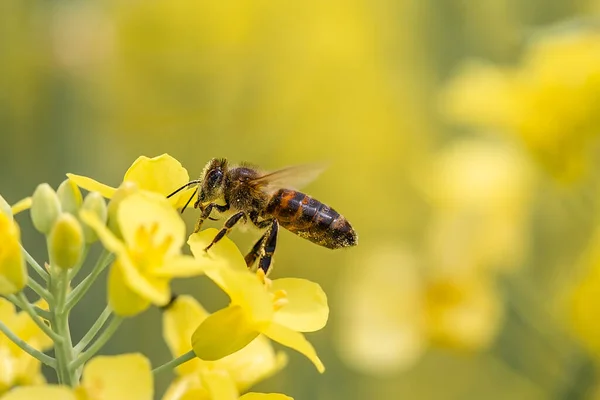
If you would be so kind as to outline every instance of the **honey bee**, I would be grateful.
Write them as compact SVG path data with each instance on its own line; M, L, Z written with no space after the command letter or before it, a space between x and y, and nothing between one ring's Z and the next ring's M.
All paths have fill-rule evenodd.
M199 179L191 181L169 195L168 198L188 187L196 185L196 189L181 211L182 213L197 193L196 200L192 207L201 209L201 214L195 226L194 232L198 232L206 219L217 220L211 217L211 212L215 210L220 213L233 212L225 222L223 227L205 249L207 251L227 234L239 222L249 221L264 232L245 258L248 268L254 270L261 269L268 275L277 243L279 225L297 235L321 246L332 249L354 246L357 244L357 235L347 219L332 208L297 190L302 186L310 182L321 172L322 168L315 166L294 166L271 172L261 172L258 168L245 164L230 167L227 160L214 158L206 165Z

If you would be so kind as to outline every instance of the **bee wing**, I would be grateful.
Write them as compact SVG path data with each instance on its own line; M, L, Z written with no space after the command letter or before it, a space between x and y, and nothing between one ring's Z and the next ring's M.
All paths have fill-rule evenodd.
M250 181L251 184L266 192L271 193L283 188L299 190L300 189L316 179L326 168L326 164L304 164L284 168L274 171L266 173Z

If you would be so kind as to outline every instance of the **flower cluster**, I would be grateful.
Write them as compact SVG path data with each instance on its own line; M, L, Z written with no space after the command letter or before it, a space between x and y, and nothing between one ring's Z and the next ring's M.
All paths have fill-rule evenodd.
M274 351L271 342L276 342L302 353L323 373L325 367L303 333L317 331L325 326L329 313L326 296L318 284L297 278L269 279L260 269L257 274L249 270L240 251L229 239L223 238L208 251L204 250L218 232L209 228L186 238L192 255L183 254L187 228L176 209L184 204L191 192L185 191L167 199L166 195L189 181L188 173L177 160L165 154L154 158L140 157L131 165L118 188L107 186L87 177L71 174L55 192L48 184L41 184L31 197L10 206L0 197L0 314L0 395L2 399L50 398L151 399L154 395L153 375L175 367L176 376L163 399L290 399L282 394L247 393L251 386L282 369L286 363L286 353ZM115 332L124 318L132 318L152 306L163 308L163 335L174 359L152 369L150 360L138 353L109 356L95 355ZM69 329L69 313L107 267L107 307L81 341L74 345ZM230 302L225 308L209 314L192 295L174 296L170 289L171 279L205 275L229 296ZM43 266L32 258L22 245L14 215L29 209L35 229L47 237L48 259ZM103 251L90 273L71 289L71 281L81 271L90 248L96 241L101 243ZM56 369L59 385L46 385L40 370L41 362ZM32 303L22 291L30 287L40 299ZM28 276L27 262L40 279ZM54 357L43 353L53 347ZM84 198L79 188L89 191Z
M499 67L485 61L470 61L465 63L447 86L442 96L442 110L453 120L459 123L509 134L519 138L532 155L556 177L562 179L573 179L590 168L593 157L590 151L598 140L600 81L600 35L595 29L578 29L567 32L561 31L538 35L529 45L521 63L516 66Z

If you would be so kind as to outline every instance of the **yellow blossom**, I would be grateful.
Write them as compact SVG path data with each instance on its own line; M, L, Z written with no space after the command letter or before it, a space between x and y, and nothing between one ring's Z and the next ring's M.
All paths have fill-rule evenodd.
M94 213L82 209L80 216L97 234L104 246L116 255L116 259L110 270L108 281L108 302L116 314L123 316L132 316L144 310L151 304L162 306L169 302L171 295L169 283L173 277L187 277L201 274L203 270L202 260L196 260L192 257L180 254L185 237L185 225L180 216L163 196L145 191L132 194L123 199L117 211L117 220L123 239L118 239Z
M276 353L267 339L263 336L259 336L244 348L219 360L213 361L205 361L196 358L179 366L176 371L179 376L172 384L165 395L164 400L179 400L195 394L195 399L216 399L214 391L224 391L232 393L232 398L237 399L239 393L279 371L285 364L287 359L284 353ZM196 300L189 296L179 296L163 314L163 335L174 357L180 356L191 350L191 338L194 331L209 315Z
M115 356L100 356L94 358L86 364L83 370L81 385L74 389L63 386L50 385L16 388L3 397L2 400L28 400L33 399L56 400L152 400L154 391L152 374L149 361L143 355L134 353Z
M156 157L150 158L142 156L136 159L126 172L122 181L135 183L138 188L161 194L165 196L182 186L189 181L189 176L187 170L181 166L179 162L168 154L163 154ZM94 191L98 192L107 198L112 198L117 189L98 182L88 177L68 173L67 176L80 187L90 191ZM194 189L192 188L174 195L171 199L172 203L179 207L185 204Z
M40 370L41 366L39 361L24 351L0 332L0 394L17 385L28 385L39 384L45 382L44 378ZM0 320L16 335L25 341L34 348L40 351L45 351L52 347L52 341L34 322L26 312L16 312L14 305L5 299L0 298ZM41 307L44 308L42 304L37 304Z
M301 332L312 332L320 329L326 324L329 311L325 294L318 284L302 279L287 278L271 281L259 273L255 274L247 270L243 256L228 238L224 238L208 252L203 251L218 232L214 229L208 229L190 236L188 243L196 259L206 262L205 274L225 291L229 296L231 301L228 307L214 313L203 321L191 337L194 351L199 358L206 360L217 360L243 348L260 334L302 353L312 361L321 373L325 370L314 349Z
M514 135L521 139L534 156L558 178L575 178L585 169L589 160L591 147L598 138L598 124L600 120L600 35L597 31L583 29L537 36L528 48L520 64L516 67L499 67L483 62L467 62L447 87L442 96L442 108L449 117L457 122L479 127L494 129Z
M429 261L433 268L446 271L478 271L514 270L522 265L527 252L529 236L528 232L533 186L531 166L520 152L497 141L481 139L461 139L443 149L435 159L429 174L421 180L423 189L432 207L432 215L428 230Z
M478 351L490 345L500 328L503 315L501 298L490 280L485 275L460 273L450 274L432 273L421 268L420 261L409 249L396 243L391 243L372 250L359 259L340 279L340 324L337 342L341 357L352 367L374 375L384 375L408 369L417 362L429 347L439 347L470 351Z
M22 290L26 284L28 278L20 243L20 232L17 224L11 217L0 211L0 295L14 294Z

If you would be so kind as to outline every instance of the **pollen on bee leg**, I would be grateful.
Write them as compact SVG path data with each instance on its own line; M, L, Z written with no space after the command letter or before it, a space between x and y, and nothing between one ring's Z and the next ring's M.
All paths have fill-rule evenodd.
M273 294L273 307L274 311L280 310L282 308L289 303L288 296L287 292L285 290L281 289L276 291Z

